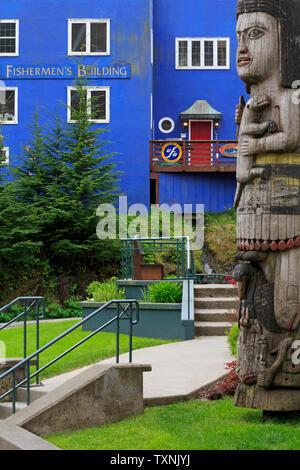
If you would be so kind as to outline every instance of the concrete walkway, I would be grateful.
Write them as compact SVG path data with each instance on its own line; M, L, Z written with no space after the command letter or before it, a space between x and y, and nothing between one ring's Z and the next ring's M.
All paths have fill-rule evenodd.
M146 405L157 405L171 403L184 399L188 399L190 395L198 389L215 381L228 372L225 368L225 363L234 360L229 351L226 336L214 336L210 337L202 337L194 340L167 344L133 351L133 362L137 364L148 364L152 366L152 372L144 372L144 400ZM43 381L44 387L42 387L43 391L48 391L52 390L70 378L87 368L87 367L48 379ZM128 362L128 353L120 355L120 363ZM101 362L103 363L115 363L115 357Z

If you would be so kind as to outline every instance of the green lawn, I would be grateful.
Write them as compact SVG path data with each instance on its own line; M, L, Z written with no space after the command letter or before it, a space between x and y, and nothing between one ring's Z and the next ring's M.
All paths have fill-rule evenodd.
M102 332L97 334L48 368L41 375L42 378L46 378L72 370L114 356L116 352L116 335L113 333L106 333ZM44 365L72 346L83 338L89 335L91 332L84 332L80 327L40 355L40 366ZM0 331L0 341L4 341L6 348L6 357L23 357L23 328L19 327ZM66 321L40 324L40 347L46 344L53 339L79 321L75 320L70 320ZM138 349L173 342L166 340L133 337L133 349ZM36 350L35 329L35 325L28 325L27 328L28 347L27 354L28 355ZM129 340L127 335L120 335L120 353L126 353L129 349Z
M218 401L190 401L162 407L146 408L143 415L132 417L117 423L75 432L71 431L65 434L60 433L46 438L50 442L64 450L226 450L300 450L300 419L286 420L276 419L263 423L261 411L233 407L233 398L226 398Z

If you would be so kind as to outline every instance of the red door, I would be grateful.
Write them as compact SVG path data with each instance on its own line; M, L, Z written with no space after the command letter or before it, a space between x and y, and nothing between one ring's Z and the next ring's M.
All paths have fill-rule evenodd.
M211 144L206 143L192 143L190 155L190 165L206 165L211 163ZM190 140L212 140L211 129L211 121L191 121L190 126Z

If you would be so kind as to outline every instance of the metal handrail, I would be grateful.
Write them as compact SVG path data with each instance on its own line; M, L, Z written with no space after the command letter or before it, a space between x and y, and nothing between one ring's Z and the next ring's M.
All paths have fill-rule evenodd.
M129 338L129 362L132 363L132 326L139 322L139 304L137 300L129 299L124 300L112 300L97 309L75 325L74 325L51 341L27 357L0 376L0 381L11 374L12 376L12 388L0 396L0 401L8 395L12 393L12 413L15 414L16 390L26 383L27 390L26 399L27 406L30 404L30 380L38 374L79 346L103 329L117 320L116 351L116 362L119 363L119 322L125 313L129 314L130 325ZM113 318L71 347L65 351L35 372L30 375L30 360L37 356L44 351L95 316L112 304L117 304L117 315ZM17 384L15 382L15 370L24 366L27 377ZM136 319L133 321L132 312L132 307L135 303L135 313ZM121 305L126 303L127 304L124 309ZM120 312L120 306L122 309Z
M134 247L134 242L138 241L143 243L143 249L145 252L150 251L161 251L173 249L176 250L177 280L183 280L190 277L190 261L191 257L190 240L190 236L170 236L168 237L158 237L136 238L138 237L130 238L120 238L121 243L122 263L122 280L129 279L133 279L134 274L133 265L133 251L141 249L138 247ZM180 274L180 265L181 267L181 277Z
M0 308L0 314L6 311L15 304L19 302L24 302L24 311L0 327L0 332L6 328L13 323L23 317L23 357L26 358L27 354L27 316L36 316L36 349L39 349L39 321L45 317L45 298L40 296L27 296L25 297L19 297L15 299L6 305ZM36 368L38 371L39 363L39 357L37 354L36 364ZM39 373L36 376L36 384L39 385ZM40 302L42 305L42 313L40 316ZM35 305L36 307L35 312L30 312ZM27 304L31 302L30 306Z

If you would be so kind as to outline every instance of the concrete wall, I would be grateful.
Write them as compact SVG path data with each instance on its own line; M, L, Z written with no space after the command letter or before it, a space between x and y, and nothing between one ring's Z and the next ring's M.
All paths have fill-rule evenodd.
M80 429L101 425L118 421L127 416L143 413L143 371L151 371L151 366L135 365L137 364L105 365L97 364L80 373L44 396L35 401L30 405L9 418L4 423L8 425L18 426L37 435L48 435L56 432Z
M140 319L138 324L133 326L133 336L143 337L165 339L192 339L190 336L186 337L185 325L182 322L182 304L162 304L140 303ZM116 307L112 305L98 314L93 318L85 323L82 327L83 331L93 331L113 318L117 313ZM105 304L96 302L82 302L83 312L83 318L85 318L98 308ZM122 320L120 323L120 333L129 334L129 320ZM105 328L104 332L116 332L116 321L114 323Z

